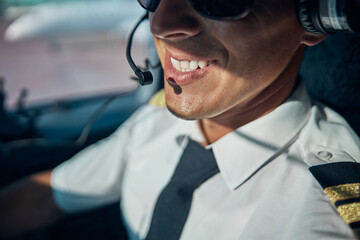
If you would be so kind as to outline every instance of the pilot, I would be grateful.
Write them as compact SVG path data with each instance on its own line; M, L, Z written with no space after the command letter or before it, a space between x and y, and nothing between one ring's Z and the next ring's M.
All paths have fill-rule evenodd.
M89 210L120 200L122 219L130 239L234 240L243 239L355 239L359 225L359 181L360 141L343 118L327 107L311 100L298 73L305 47L319 44L327 35L309 33L303 30L298 23L295 12L295 1L281 0L227 1L185 0L138 1L148 10L151 30L164 73L164 90L156 95L150 103L139 110L111 136L89 147L51 171L35 174L12 185L0 194L0 226L2 236L10 236L55 222L65 215ZM339 172L342 177L328 180Z

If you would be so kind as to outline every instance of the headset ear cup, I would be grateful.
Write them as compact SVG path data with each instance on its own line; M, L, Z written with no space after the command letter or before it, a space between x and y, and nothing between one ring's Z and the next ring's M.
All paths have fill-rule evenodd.
M298 0L296 8L297 14L296 13L299 22L303 29L311 33L323 33L316 28L313 22L312 15L316 14L317 16L317 8L313 6L316 4L311 4L311 1L319 1L317 0Z

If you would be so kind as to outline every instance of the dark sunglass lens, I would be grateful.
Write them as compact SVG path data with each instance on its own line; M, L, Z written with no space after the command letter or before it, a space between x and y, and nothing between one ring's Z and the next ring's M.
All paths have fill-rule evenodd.
M138 0L139 4L144 8L149 11L154 12L156 9L160 1L161 0Z
M190 0L195 10L205 17L216 19L239 19L245 16L251 6L252 0Z

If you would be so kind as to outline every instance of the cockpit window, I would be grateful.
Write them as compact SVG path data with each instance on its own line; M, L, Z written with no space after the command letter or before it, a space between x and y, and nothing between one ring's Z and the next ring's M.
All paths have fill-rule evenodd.
M133 25L144 12L136 1L126 0L79 1L63 0L20 0L14 1L2 0L0 4L0 76L5 79L5 86L7 93L7 104L10 108L15 106L21 93L27 95L26 103L33 104L67 98L78 98L110 94L118 92L130 91L137 86L136 82L129 80L132 74L125 57L125 52L127 37ZM142 63L145 57L149 39L148 26L143 26L142 30L136 35L132 55Z

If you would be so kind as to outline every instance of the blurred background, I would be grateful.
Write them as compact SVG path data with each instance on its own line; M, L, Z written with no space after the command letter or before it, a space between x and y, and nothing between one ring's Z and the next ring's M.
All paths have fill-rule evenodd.
M52 168L65 161L87 146L109 135L140 106L146 102L161 86L161 81L146 87L137 88L137 82L130 80L133 73L127 62L125 54L128 35L137 21L145 12L136 1L132 0L0 0L0 189L25 176ZM117 202L103 208L69 217L51 227L13 238L19 240L126 239L120 220L119 202ZM132 55L136 63L141 66L147 56L152 63L158 63L147 20L137 31L133 42ZM154 74L154 80L163 78L157 67L159 74Z
M5 81L6 98L5 104L10 109L22 104L31 105L65 99L69 99L113 94L119 92L129 91L138 85L129 79L132 73L126 61L125 52L128 35L134 24L144 12L137 2L132 0L4 0L0 0L0 75ZM137 62L143 63L150 39L147 23L136 33L132 52Z

